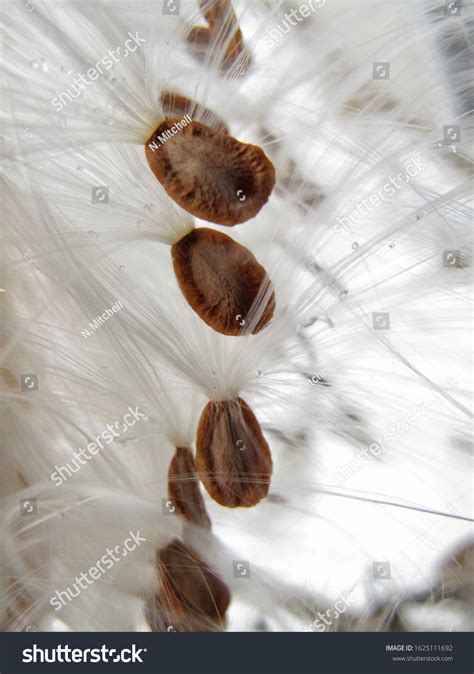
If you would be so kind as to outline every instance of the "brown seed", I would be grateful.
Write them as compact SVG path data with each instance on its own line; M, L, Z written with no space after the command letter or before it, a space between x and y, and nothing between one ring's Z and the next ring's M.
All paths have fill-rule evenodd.
M189 47L194 57L201 62L205 62L208 56L211 52L213 41L211 31L207 28L196 26L191 29L188 34L186 39Z
M247 248L237 243L230 237L220 232L206 228L197 228L184 237L171 248L174 269L181 291L190 305L203 320L216 331L229 336L235 336L247 333L255 334L262 330L272 318L275 307L275 299L271 284L265 270Z
M178 447L169 467L168 476L168 491L169 495L181 516L191 523L207 529L211 529L211 523L199 488L195 471L195 466L192 452L188 448L182 447Z
M176 124L181 122L180 117L164 120L145 144L146 157L151 170L173 200L193 215L207 221L228 226L233 226L255 217L267 201L275 185L275 170L262 149L254 145L241 143L232 137L218 132L199 122L193 121L180 129Z
M233 74L240 76L245 75L251 64L251 57L245 46L240 28L230 0L200 0L201 10L210 28L194 27L187 36L187 40L192 48L196 58L207 63L217 62L221 72L226 73L231 67L238 66ZM222 50L215 59L220 47Z
M147 605L147 618L152 631L188 631L192 632L213 631L225 628L225 616L230 600L230 593L228 587L222 580L193 550L176 539L157 554L157 565L162 585L160 593Z
M170 91L163 91L160 98L164 114L168 117L175 117L179 115L184 115L188 114L193 120L201 122L212 128L220 133L228 134L229 130L225 122L216 114L207 108L176 92Z
M196 446L196 470L206 489L213 499L223 506L232 507L252 507L267 495L272 471L272 461L270 451L255 415L242 398L236 399L217 402L211 401L204 409L198 426Z
M200 9L207 22L212 29L217 29L226 24L226 22L234 25L238 23L233 9L231 0L199 0Z

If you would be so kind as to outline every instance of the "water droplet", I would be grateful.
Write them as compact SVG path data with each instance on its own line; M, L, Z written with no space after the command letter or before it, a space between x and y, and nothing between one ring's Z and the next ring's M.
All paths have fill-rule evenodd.
M126 268L126 266L124 265L120 265L119 268L120 271L124 271Z
M43 58L38 59L40 60L34 60L30 62L30 65L35 69L40 69L46 72L49 70L48 65L45 59Z
M147 203L149 204L145 204L145 210L148 212L154 212L156 208L154 203Z
M84 169L85 168L81 165L77 165L76 169L79 171L83 171Z
M354 250L358 248L359 246L360 245L356 242L355 241L352 245L352 249L354 249Z
M261 370L257 370L257 376L259 377L263 377L263 372Z
M98 239L100 238L96 231L91 230L89 231L88 232L89 236L91 236L93 238Z
M25 261L29 263L33 260L31 253L26 253L24 256Z
M393 249L395 246L395 242L394 244L393 242L389 244L389 247Z
M344 289L340 291L338 296L340 299L344 299L348 294L348 290L346 289Z

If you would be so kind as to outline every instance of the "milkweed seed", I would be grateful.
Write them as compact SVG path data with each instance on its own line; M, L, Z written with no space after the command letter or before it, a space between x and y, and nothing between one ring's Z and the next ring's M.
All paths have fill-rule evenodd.
M189 522L198 526L209 529L211 528L211 523L205 507L204 501L199 488L195 471L195 467L193 454L188 448L182 447L178 447L169 467L168 476L168 492L179 514Z
M236 70L232 73L238 76L245 75L251 64L251 56L246 48L240 28L230 0L200 0L201 10L210 28L204 28L199 26L192 28L187 37L188 43L192 49L195 57L201 61L210 64L217 63L220 71L224 74L237 65Z
M176 92L170 91L163 91L160 98L163 111L166 117L175 117L179 115L189 115L191 119L198 121L212 128L220 133L229 134L229 129L224 121L216 114L207 108Z
M205 62L207 57L210 52L212 45L212 32L207 28L197 26L192 28L187 35L188 46L196 59L202 62Z
M236 24L237 20L233 9L231 0L199 0L200 10L211 28L215 29L220 27L226 23Z
M179 541L175 540L157 554L157 565L162 587L160 593L147 605L147 618L152 631L187 631L194 632L219 630L225 628L225 616L230 600L230 593L228 587L216 573L190 548Z
M269 448L256 417L242 398L236 399L217 402L211 401L202 412L197 433L196 470L210 496L221 505L229 507L252 507L267 495L272 471L272 461Z
M184 123L178 118L164 120L145 144L146 157L151 170L172 199L191 214L204 220L227 226L233 226L255 217L267 201L275 185L275 174L274 167L261 148L254 145L242 143L230 136L222 134L197 121Z
M211 327L218 332L231 336L257 333L265 327L272 318L275 307L275 298L270 281L265 270L247 248L239 244L226 234L206 228L197 228L173 245L171 249L173 265L180 289L187 301L197 314Z

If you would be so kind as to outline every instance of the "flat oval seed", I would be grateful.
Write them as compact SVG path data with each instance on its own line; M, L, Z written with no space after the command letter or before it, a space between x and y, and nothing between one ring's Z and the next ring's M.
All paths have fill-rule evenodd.
M193 119L207 125L221 133L228 134L229 129L224 121L212 111L207 108L176 92L170 91L162 91L160 99L164 114L168 117L174 117L187 114Z
M200 419L197 434L196 470L210 496L221 505L229 507L250 507L256 505L268 492L272 470L272 461L269 448L256 417L242 398L217 402L211 401L204 409Z
M275 174L274 167L261 148L254 145L241 143L232 137L218 132L199 122L194 121L182 126L180 118L172 118L164 121L155 131L145 145L146 158L151 169L170 197L184 209L196 217L222 225L233 226L255 217L267 201L275 185Z
M195 471L195 467L193 454L188 448L182 447L178 447L169 467L168 476L168 492L179 514L188 521L193 524L207 529L211 529L211 523L199 488Z
M225 616L230 600L230 593L228 587L214 571L190 548L179 541L175 540L157 554L157 565L162 585L161 591L147 606L147 617L152 631L213 631L225 628Z
M237 243L230 237L220 232L206 228L199 228L194 230L172 246L171 251L174 269L181 291L190 305L203 320L216 331L226 335L255 334L264 328L274 315L275 299L271 284L265 270L247 248Z

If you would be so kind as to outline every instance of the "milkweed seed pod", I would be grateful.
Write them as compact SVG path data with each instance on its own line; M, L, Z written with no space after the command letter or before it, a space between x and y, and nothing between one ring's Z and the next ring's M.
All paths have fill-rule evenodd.
M5 630L72 631L464 631L472 627L471 467L472 419L469 407L470 320L465 301L471 295L472 17L468 3L415 2L370 3L312 2L299 18L282 2L183 1L173 17L151 0L43 1L10 0L2 19L2 230L0 276L0 468L0 624ZM321 620L343 597L348 609L329 625Z

